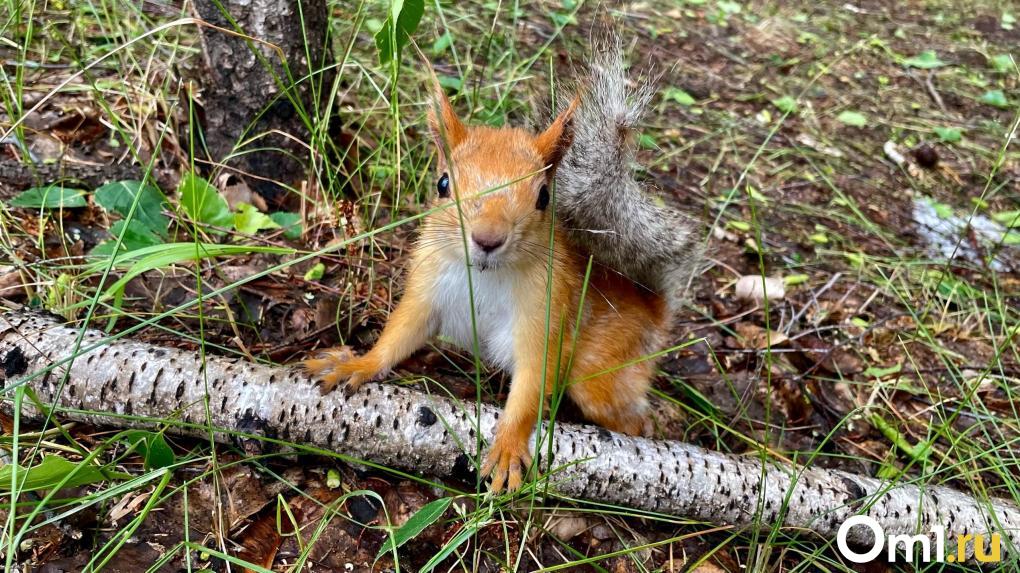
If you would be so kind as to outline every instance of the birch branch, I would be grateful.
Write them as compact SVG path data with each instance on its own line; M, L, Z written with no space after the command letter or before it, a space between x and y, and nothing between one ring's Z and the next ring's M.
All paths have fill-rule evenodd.
M61 418L108 426L154 425L139 418L177 418L183 422L280 438L328 450L389 467L440 476L473 474L477 433L490 438L501 410L484 404L475 418L475 406L390 384L367 384L350 399L338 391L323 397L301 373L292 368L253 364L239 359L207 356L204 372L198 354L124 339L116 341L93 329L85 332L78 355L70 361L80 330L62 325L56 317L25 311L0 313L0 379L4 385L4 409L12 410L12 386L27 382L44 403L56 405ZM624 436L594 427L557 423L552 440L551 490L559 495L739 527L776 524L833 539L844 520L861 513L875 519L887 535L927 533L940 524L951 541L958 534L1001 532L1004 552L1020 543L1020 510L1009 502L979 499L947 487L888 482L840 471L766 463L757 458L722 454L688 444ZM854 527L850 541L869 545L873 539L866 528ZM33 419L42 414L26 401L22 415ZM68 383L58 397L55 392L66 371ZM204 402L207 388L211 419L207 420ZM171 427L171 432L196 434L195 430ZM217 439L228 441L231 436L219 430Z

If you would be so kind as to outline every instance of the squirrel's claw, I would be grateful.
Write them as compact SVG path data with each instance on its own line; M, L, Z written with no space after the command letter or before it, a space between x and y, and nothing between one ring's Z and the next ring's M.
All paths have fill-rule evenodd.
M302 369L312 377L316 378L321 394L327 394L340 386L345 395L349 397L355 393L364 382L373 378L375 374L364 367L364 357L356 358L352 350L346 346L321 353L314 358L303 361L300 365Z
M509 491L514 491L520 488L523 478L531 464L532 460L526 440L522 443L514 443L497 437L481 468L481 476L491 475L490 491L498 493L505 488Z

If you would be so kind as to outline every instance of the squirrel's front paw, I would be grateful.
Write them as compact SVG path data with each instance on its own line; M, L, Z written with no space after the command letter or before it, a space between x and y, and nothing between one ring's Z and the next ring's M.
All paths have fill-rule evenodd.
M349 347L345 346L320 353L316 358L306 360L301 363L301 367L312 376L317 378L320 385L320 391L324 394L331 392L342 382L344 393L349 396L356 392L364 382L374 379L380 374L380 367L369 355L357 357Z
M532 460L529 450L527 439L508 439L497 435L481 469L481 476L491 475L490 492L501 492L505 485L507 490L512 491L519 489L524 475L528 471Z

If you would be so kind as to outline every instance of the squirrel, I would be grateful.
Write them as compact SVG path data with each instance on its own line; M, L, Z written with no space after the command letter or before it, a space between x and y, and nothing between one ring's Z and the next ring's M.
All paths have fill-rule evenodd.
M436 210L425 217L410 259L404 292L372 350L358 357L345 347L330 350L302 363L307 372L318 378L324 393L343 383L347 392L355 392L364 381L379 379L437 334L470 351L477 346L482 359L512 375L508 399L480 472L491 477L490 490L518 489L531 464L529 438L537 422L540 405L559 383L587 419L608 429L636 436L650 429L646 393L655 372L655 361L647 358L664 348L686 287L696 269L700 244L693 225L677 212L654 201L634 178L631 165L634 155L630 134L652 92L647 86L629 91L619 41L611 36L597 41L582 92L538 135L520 128L464 125L436 81L428 120L437 149Z

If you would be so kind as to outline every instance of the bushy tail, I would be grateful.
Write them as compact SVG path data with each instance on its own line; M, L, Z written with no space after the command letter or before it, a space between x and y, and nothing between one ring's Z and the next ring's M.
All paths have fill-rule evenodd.
M643 84L633 90L629 88L619 38L612 33L602 33L596 38L583 85L580 104L573 117L573 140L556 172L556 213L564 222L573 241L589 249L598 263L622 273L633 281L662 295L672 311L677 310L700 263L702 246L695 223L674 209L657 203L633 177L634 141L632 129L640 119L652 93L649 85Z

